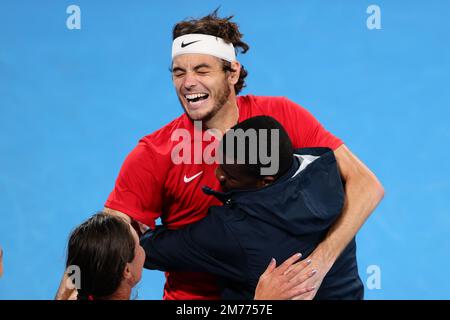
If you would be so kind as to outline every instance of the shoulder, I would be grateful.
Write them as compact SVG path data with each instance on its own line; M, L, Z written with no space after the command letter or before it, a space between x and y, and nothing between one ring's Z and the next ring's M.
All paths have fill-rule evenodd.
M284 96L264 96L247 95L243 96L238 96L238 102L239 106L243 106L245 108L251 109L252 116L259 115L259 114L272 116L276 118L285 118L308 116L308 113L305 108Z
M238 221L242 220L245 215L245 213L237 207L225 205L220 205L222 206L211 206L209 209L208 216L215 221L222 224L228 224L226 225L232 224L237 221Z
M184 114L165 125L161 128L145 136L138 142L154 148L163 148L168 146L172 143L171 138L175 131L180 130L180 129L189 130L190 126L190 122L186 115Z
M185 115L182 115L156 131L141 138L137 144L128 155L124 163L123 168L130 168L135 169L136 167L149 168L156 167L160 168L163 173L163 169L170 165L171 152L173 148L174 141L171 140L172 135L176 129L186 128L187 126Z
M278 107L283 105L286 104L287 98L282 96L264 96L248 95L244 95L242 96L238 96L238 103L241 105L249 106L255 108L262 109L260 110L265 110L268 108Z
M292 134L302 128L307 127L312 123L314 123L314 119L310 113L305 108L283 96L256 96L248 95L239 97L241 105L244 105L244 110L245 118L261 115L271 116L280 122L290 134L292 139L294 138Z

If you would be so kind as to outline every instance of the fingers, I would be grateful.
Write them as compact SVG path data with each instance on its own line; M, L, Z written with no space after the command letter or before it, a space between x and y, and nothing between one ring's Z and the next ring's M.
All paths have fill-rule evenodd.
M276 261L273 257L270 262L265 271L261 274L260 279L264 278L270 275L276 268Z
M276 260L273 258L272 258L268 266L264 272L261 276L261 277L266 276L273 272L273 271L276 267Z
M307 260L303 260L298 263L294 265L289 266L289 267L285 272L285 274L290 276L291 278L299 274L312 263L312 260L310 259L305 259Z
M70 295L67 300L77 300L78 295L78 291L76 290L74 290Z
M299 275L289 281L297 285L293 288L289 290L296 292L290 295L293 296L292 300L312 300L317 292L317 288L320 286L320 282L318 282L319 278L315 277L318 272L316 269L314 269Z
M316 290L316 287L314 286L309 286L311 287L303 288L296 288L292 289L289 293L290 297L289 299L294 300L313 300L311 299L315 296L312 294L311 293Z
M285 273L288 269L290 267L302 257L301 253L297 253L295 254L283 262L275 271L276 272L279 274L285 274Z
M317 274L317 270L315 269L312 270L307 272L305 272L298 274L289 280L289 282L290 282L296 286L301 284L310 279L315 275ZM292 274L294 274L293 272Z
M302 274L296 276L292 278L287 280L287 283L284 284L284 289L286 290L303 289L307 287L306 282L307 281L311 279L317 274L317 270L312 270L312 271ZM292 275L285 275L286 279Z

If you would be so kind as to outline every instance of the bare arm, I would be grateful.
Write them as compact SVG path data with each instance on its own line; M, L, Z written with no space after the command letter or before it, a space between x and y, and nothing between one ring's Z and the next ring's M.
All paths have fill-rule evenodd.
M310 266L301 272L295 271L298 273L310 272L312 268L318 270L318 276L311 280L305 282L305 286L316 286L316 290L308 294L314 297L323 279L339 256L383 198L384 194L384 190L381 184L373 173L344 145L335 150L335 155L340 172L345 183L345 189L346 197L342 214L330 229L326 237L308 258L313 260ZM295 270L295 265L289 269L289 272Z
M335 151L336 158L343 179L346 183L345 188L346 198L341 216L339 218L331 228L325 240L316 248L323 252L328 260L334 262L356 234L367 219L381 201L384 195L384 189L376 177L344 144Z

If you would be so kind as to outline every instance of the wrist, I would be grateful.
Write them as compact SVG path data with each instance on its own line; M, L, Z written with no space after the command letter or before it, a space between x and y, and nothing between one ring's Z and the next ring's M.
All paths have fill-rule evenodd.
M336 260L338 256L338 254L336 254L336 250L331 246L329 246L327 242L323 241L325 242L320 243L316 249L314 251L312 255L312 259L315 260L319 260L326 266L328 270L332 267Z

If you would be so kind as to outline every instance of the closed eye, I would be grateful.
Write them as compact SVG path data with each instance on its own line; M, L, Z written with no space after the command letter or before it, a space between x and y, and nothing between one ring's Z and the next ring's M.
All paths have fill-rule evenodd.
M183 76L186 74L183 72L174 72L172 73L173 77L174 77L178 78Z
M169 68L169 70L172 74L172 76L176 77L180 77L184 75L186 72L185 70L179 67L174 67L176 68Z

